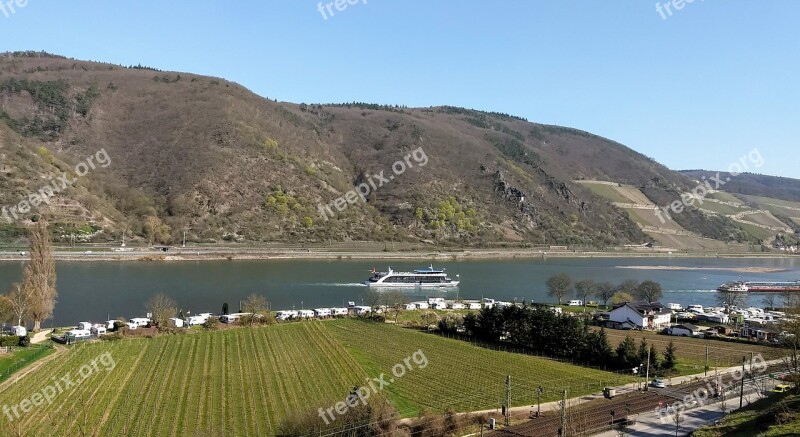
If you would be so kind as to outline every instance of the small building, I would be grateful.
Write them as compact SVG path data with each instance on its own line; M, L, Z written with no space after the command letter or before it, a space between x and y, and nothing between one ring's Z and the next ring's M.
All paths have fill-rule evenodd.
M16 326L11 326L10 331L13 336L23 337L27 335L27 328L23 326L18 325Z
M300 315L298 311L290 310L285 310L283 311L278 311L276 314L276 318L279 320L291 320L296 318Z
M619 326L623 329L660 329L666 327L670 324L671 316L671 311L659 303L631 303L625 302L614 307L609 313L609 319L608 326L611 327Z
M92 324L89 322L79 322L77 328L77 329L82 330L91 330Z
M448 304L448 307L453 310L461 310L465 309L465 305L463 303L457 302L452 302Z
M670 335L677 336L694 337L700 335L700 328L697 326L689 324L680 324L672 326L669 330Z

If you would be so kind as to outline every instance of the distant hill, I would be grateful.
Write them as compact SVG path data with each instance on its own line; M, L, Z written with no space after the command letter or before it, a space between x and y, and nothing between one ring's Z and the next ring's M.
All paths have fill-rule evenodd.
M744 173L734 176L726 172L719 172L723 179L730 177L730 181L726 183L722 189L727 192L737 194L767 197L797 202L800 201L800 180L790 178L749 173ZM701 170L685 170L680 172L693 179L698 180L705 176L706 178L717 175L717 171Z
M135 66L131 67L75 60L33 51L0 55L0 157L0 205L16 205L51 175L68 171L101 149L106 151L113 164L90 171L71 188L24 217L43 214L55 222L62 240L100 241L120 239L122 232L154 242L178 242L185 232L192 242L266 242L317 243L354 240L431 242L467 246L551 244L601 247L654 241L630 215L576 180L603 180L641 188L658 205L669 203L693 185L690 178L618 143L580 130L530 122L512 115L451 107L411 108L361 103L331 104L299 104L273 101L223 79ZM689 231L726 241L741 239L737 231L718 231L738 226L723 216L708 221L695 210L684 226ZM27 221L0 222L0 240L19 238ZM352 206L344 200L356 186L371 187L365 203L351 194ZM388 179L394 163L409 169ZM381 170L386 182L378 183Z

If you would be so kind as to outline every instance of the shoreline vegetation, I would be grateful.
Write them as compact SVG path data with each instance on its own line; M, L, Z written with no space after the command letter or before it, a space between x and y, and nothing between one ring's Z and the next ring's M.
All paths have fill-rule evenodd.
M256 247L210 246L171 247L166 251L145 247L126 248L126 251L120 251L118 246L87 245L79 247L54 247L54 257L60 261L187 261L210 260L283 260L287 259L308 260L340 259L365 260L385 259L404 260L459 260L575 258L791 258L795 256L782 253L768 252L681 251L622 249L594 250L586 248L570 249L562 247L550 249L538 248L437 248L405 247L390 248L381 243L355 243L341 246L270 246ZM762 267L742 267L716 268L670 266L634 266L615 266L621 268L649 270L727 270L748 273L767 273L783 271L785 269ZM20 246L0 248L0 261L16 261L26 259L28 248Z

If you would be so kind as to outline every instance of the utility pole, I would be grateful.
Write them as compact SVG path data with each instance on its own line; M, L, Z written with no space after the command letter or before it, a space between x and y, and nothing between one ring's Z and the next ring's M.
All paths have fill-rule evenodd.
M563 391L562 399L560 407L561 407L561 417L560 436L563 437L567 436L566 427L566 409L567 395L567 391L565 388Z
M739 408L741 409L743 405L743 394L744 388L745 370L746 356L743 356L742 363L742 375L741 379L740 398L740 403Z
M708 364L709 356L709 348L710 347L706 346L705 357L704 376L708 377L707 376L708 368L709 368Z
M510 413L511 391L511 379L510 375L507 375L506 380L506 389L505 412L505 426L510 426Z
M540 417L541 410L540 407L541 395L543 392L543 388L540 384L537 389L537 413L536 418Z
M648 391L649 379L649 371L651 355L651 350L652 349L648 348L647 360L646 373L646 377L644 391Z

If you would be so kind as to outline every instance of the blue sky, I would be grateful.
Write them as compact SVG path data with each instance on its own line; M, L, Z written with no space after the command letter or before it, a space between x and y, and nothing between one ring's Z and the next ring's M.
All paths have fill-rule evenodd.
M614 139L676 169L699 168L723 170L757 147L765 161L755 172L800 178L800 25L800 1L696 0L662 18L654 1L406 0L361 0L324 18L315 0L210 2L137 0L123 2L28 0L26 6L0 14L0 50L43 50L75 58L154 67L223 77L237 82L268 98L300 103L357 101L418 106L447 104L514 114L538 122L576 127Z

